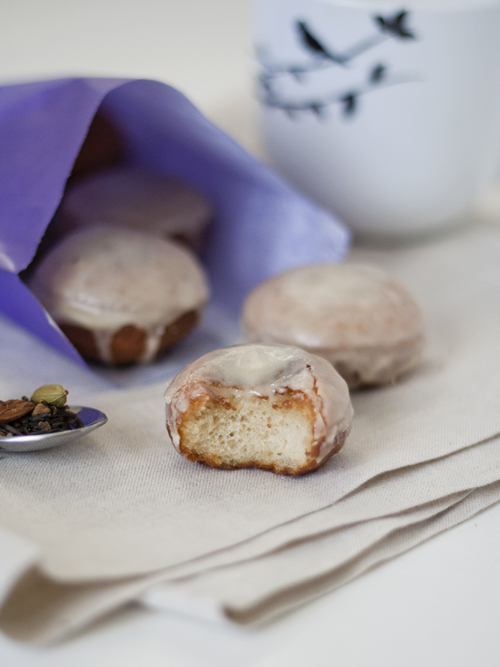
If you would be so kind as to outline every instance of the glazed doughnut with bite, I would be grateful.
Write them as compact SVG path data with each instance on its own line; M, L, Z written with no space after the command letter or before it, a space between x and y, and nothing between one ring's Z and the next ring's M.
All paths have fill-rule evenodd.
M273 345L248 344L219 349L205 355L186 367L170 384L165 394L167 427L172 443L179 453L191 461L198 461L212 467L231 469L247 467L257 467L281 474L296 475L314 470L323 464L342 447L350 429L353 412L346 383L329 363L296 347Z
M97 172L70 185L62 200L55 222L58 232L65 233L93 224L103 224L125 227L133 230L153 233L165 238L174 238L182 241L195 248L201 246L207 226L213 215L212 207L205 198L196 189L177 179L135 168L123 166Z
M140 232L103 226L97 226L82 230L66 237L48 252L38 265L29 281L30 288L84 358L112 364L144 363L152 360L187 335L198 321L209 292L203 269L193 253L181 245Z
M331 362L351 387L390 383L407 370L415 366L419 360L424 340L424 326L421 311L413 298L401 284L386 272L372 266L349 264L324 264L297 268L271 278L255 288L246 299L242 314L242 326L246 339L255 342L296 345Z

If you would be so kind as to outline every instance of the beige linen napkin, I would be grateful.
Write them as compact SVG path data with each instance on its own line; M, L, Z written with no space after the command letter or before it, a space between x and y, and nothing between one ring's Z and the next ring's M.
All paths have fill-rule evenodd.
M249 559L228 567L211 568L200 575L164 585L160 583L176 577L176 573L167 570L140 577L107 583L74 585L55 583L35 569L28 572L5 602L0 613L0 628L15 638L25 641L52 642L64 638L120 606L137 599L152 607L185 613L213 620L229 617L242 623L262 620L332 590L377 564L466 519L500 499L500 484L496 483L479 489L458 493L406 512L401 516L393 516L353 525L339 531L330 531L310 540L303 540L260 559ZM249 574L253 583L248 588Z
M476 227L419 247L395 251L357 251L355 259L367 259L393 270L418 298L428 321L429 337L424 360L417 372L394 386L360 393L353 397L356 414L353 431L343 451L316 473L299 478L282 478L258 470L218 471L184 461L168 444L164 424L162 395L164 387L160 385L90 397L86 402L108 412L109 426L67 448L23 455L2 454L0 496L2 511L0 524L39 548L39 573L48 580L69 584L94 582L141 575L172 567L192 567L185 562L240 544L232 558L248 558L294 540L355 521L383 515L385 502L380 501L380 514L343 516L340 501L370 481L394 470L402 473L400 489L385 509L395 515L415 504L435 499L497 480L498 449L486 440L500 433L500 356L497 349L500 338L500 233L498 228ZM404 478L416 465L435 460L432 490L422 482L412 501ZM442 458L471 446L472 470L478 470L477 480L463 477L465 466ZM300 517L332 507L332 514L303 525L296 523ZM408 513L398 529L413 521ZM261 603L244 600L242 609ZM127 582L138 591L145 583ZM253 538L262 540L260 547L252 544ZM224 605L238 605L221 597ZM153 576L167 578L167 571Z
M500 479L500 438L496 437L486 442L434 461L384 474L367 483L353 493L329 506L280 525L234 546L163 570L165 580L174 580L226 565L250 559L283 548L288 545L329 532L382 517L396 516L413 508L425 505L429 507L434 502L475 488L489 485Z
M191 597L216 601L221 609L234 618L249 620L250 617L269 614L268 605L284 593L290 594L294 588L306 586L320 578L339 570L344 565L364 554L372 547L395 531L436 517L465 500L471 492L462 492L397 515L365 522L337 531L331 531L313 540L299 541L283 549L265 556L211 571L192 577L175 585L164 586L164 593L174 592L177 596L180 591ZM474 498L484 498L485 503L490 504L500 498L500 482L472 493ZM160 599L158 589L145 597L146 601L159 606ZM469 511L464 509L464 516L469 515ZM484 507L482 499L479 503L480 508Z
M204 596L208 594L217 601L224 613L235 620L246 623L260 621L293 608L339 587L376 565L397 555L471 517L500 500L500 484L496 483L482 489L475 490L443 511L448 503L447 499L428 508L419 508L407 514L407 525L398 529L397 524L404 525L403 521L384 519L367 526L363 524L353 528L350 536L339 535L345 543L352 539L352 558L336 559L336 535L329 536L296 547L297 551L287 551L272 555L258 563L256 567L244 567L221 573L221 580L216 575L186 584L186 592ZM259 571L253 592L246 585L244 591L233 590L229 581L243 582L245 577ZM163 607L161 598L150 594L149 603L159 608ZM276 572L285 573L275 582ZM294 577L293 569L297 573L300 566L300 577ZM366 547L363 551L360 547L366 538ZM372 540L367 538L367 532L372 532Z

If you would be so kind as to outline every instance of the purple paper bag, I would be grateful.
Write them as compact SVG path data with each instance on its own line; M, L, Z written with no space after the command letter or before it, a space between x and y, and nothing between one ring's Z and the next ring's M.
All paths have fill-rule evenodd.
M128 162L167 175L174 175L197 187L214 205L216 218L203 259L212 285L213 299L236 315L244 297L255 285L272 275L299 265L342 260L348 247L349 235L344 227L330 215L295 192L269 169L245 152L238 144L210 122L177 90L156 81L88 78L77 78L0 87L0 311L76 361L83 363L79 355L17 274L30 264L44 233L60 202L67 179L98 108L114 123L124 141Z

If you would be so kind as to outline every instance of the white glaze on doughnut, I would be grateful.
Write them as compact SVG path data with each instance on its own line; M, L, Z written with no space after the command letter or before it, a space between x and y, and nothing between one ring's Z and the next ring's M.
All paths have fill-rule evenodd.
M30 282L31 289L54 319L60 323L74 324L93 331L103 361L111 361L111 341L115 333L126 325L134 325L146 331L146 348L142 361L149 361L156 354L165 327L187 312L201 308L208 298L208 288L204 273L194 255L180 245L147 234L102 226L82 230L65 238L47 254L38 266Z
M178 428L183 416L190 408L193 401L208 394L225 398L242 392L260 396L271 401L275 396L284 394L289 390L302 392L314 407L314 422L313 427L314 441L319 444L315 459L318 464L329 457L339 434L345 437L350 428L353 412L346 383L327 361L292 346L248 344L219 349L205 355L188 366L171 382L165 393L167 423L173 444L180 452L180 437Z
M248 297L244 305L242 323L245 336L250 341L296 345L327 359L337 367L351 385L388 382L418 361L423 343L424 324L420 310L410 294L392 277L380 269L369 266L344 264L340 265L327 264L298 268L279 275L259 285Z

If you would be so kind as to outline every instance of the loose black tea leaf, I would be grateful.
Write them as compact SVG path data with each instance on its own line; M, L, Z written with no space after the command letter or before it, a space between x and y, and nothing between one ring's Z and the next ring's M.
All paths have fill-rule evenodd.
M39 403L27 414L9 423L0 423L0 438L27 435L34 435L44 433L65 431L80 428L84 425L76 413L72 412L66 405L59 407L52 406L48 411L41 411L45 403ZM36 409L39 406L41 406L37 412Z

